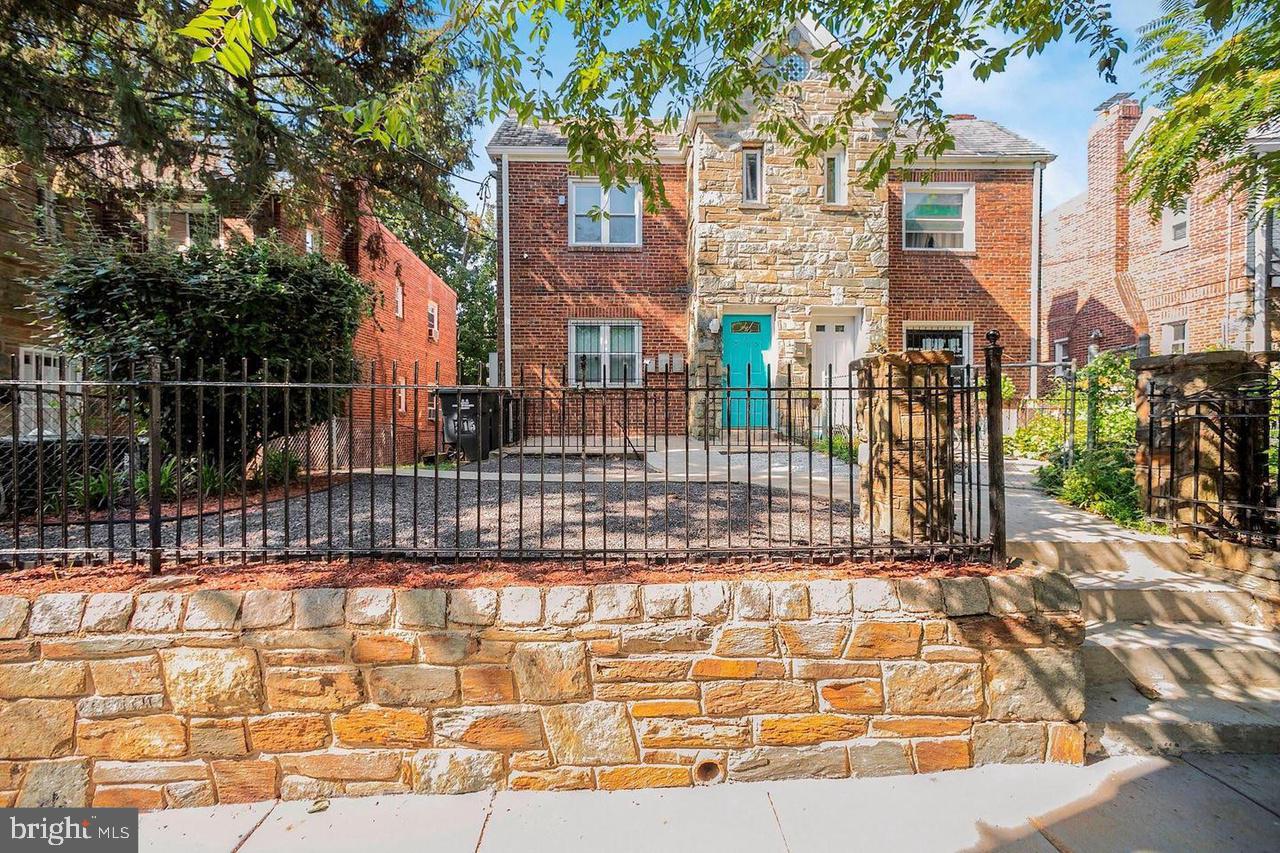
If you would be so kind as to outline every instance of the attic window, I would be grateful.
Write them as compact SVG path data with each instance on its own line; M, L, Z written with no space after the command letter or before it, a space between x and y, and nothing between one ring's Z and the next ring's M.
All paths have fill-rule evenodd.
M779 65L780 74L783 80L793 82L801 81L808 77L810 68L808 60L800 54L792 53L782 59Z

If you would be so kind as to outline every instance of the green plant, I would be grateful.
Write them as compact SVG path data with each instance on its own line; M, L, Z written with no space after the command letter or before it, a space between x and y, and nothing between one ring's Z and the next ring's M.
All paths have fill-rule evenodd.
M1143 516L1132 451L1125 448L1109 447L1079 454L1071 466L1065 467L1060 458L1039 469L1036 475L1037 483L1048 493L1070 504L1104 516L1126 527L1150 529L1151 525Z
M1035 416L1006 439L1005 446L1006 451L1013 454L1045 459L1062 449L1065 434L1063 418L1055 414L1042 413Z
M110 508L114 502L120 501L129 495L130 488L127 476L105 468L90 472L87 478L82 475L71 480L68 485L68 503L70 508L81 510L97 510Z
M301 471L302 463L300 457L290 451L284 449L274 450L269 449L264 454L263 461L254 478L255 483L262 485L265 476L265 483L268 487L283 484L287 477L289 481L296 482Z
M223 248L194 245L184 252L162 250L137 251L124 244L82 248L68 255L54 273L35 284L40 310L58 332L65 350L91 358L91 368L119 380L128 378L131 363L145 379L150 357L161 358L164 378L195 376L203 363L205 379L222 375L221 359L225 359L228 379L246 378L252 383L283 378L286 363L294 381L303 377L309 361L314 375L328 381L330 364L337 383L357 380L353 342L355 333L372 308L371 286L317 253L301 254L268 238ZM161 396L160 435L166 437L166 452L187 458L216 451L209 444L213 436L223 436L225 459L239 459L242 434L248 454L284 433L286 421L291 432L326 421L345 404L345 395L301 394L286 395L263 388L244 395L241 405L205 405L199 418L191 405L193 392L184 392L181 418L176 393L167 388ZM136 401L145 416L145 401Z
M180 470L179 461L176 457L168 457L162 461L156 482L161 501L169 501L176 500ZM137 500L142 503L149 501L151 493L151 476L148 466L135 473L133 487Z

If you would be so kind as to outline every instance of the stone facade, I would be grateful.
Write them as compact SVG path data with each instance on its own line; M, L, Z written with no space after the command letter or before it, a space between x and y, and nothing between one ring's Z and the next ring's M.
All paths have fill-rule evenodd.
M859 430L867 454L860 467L860 510L862 519L880 536L906 542L947 542L954 526L954 460L951 393L947 377L955 358L950 352L913 352L889 353L861 360L856 367L859 387L866 389L859 397Z
M1008 573L987 578L740 581L475 589L334 589L56 594L0 600L0 802L6 805L169 807L398 792L458 793L488 789L551 789L664 787L737 780L862 776L931 771L1010 761L1082 762L1083 677L1079 649L1084 630L1074 589L1062 574Z
M1228 351L1141 358L1133 361L1136 377L1138 487L1145 505L1152 516L1169 520L1174 526L1198 524L1250 528L1250 521L1241 518L1242 507L1265 505L1271 405L1268 394L1237 394L1242 388L1261 386L1269 380L1270 355ZM1180 402L1211 388L1214 396L1235 395L1222 417L1221 405L1201 404L1198 421L1196 404Z
M752 110L739 122L697 121L691 130L690 171L689 261L691 290L689 318L690 363L699 374L708 367L718 375L722 359L718 320L727 310L772 313L774 321L773 375L783 378L789 368L802 377L810 365L811 319L815 308L840 308L862 317L863 351L885 348L889 291L887 239L887 187L868 191L857 182L857 167L878 145L873 117L867 116L846 145L846 204L825 204L822 157L801 163L795 152L774 142L760 127L770 112ZM802 113L811 124L830 120L846 96L831 87L825 74L817 74L787 85L773 111ZM743 202L742 151L752 147L761 148L763 165L762 200L757 203Z

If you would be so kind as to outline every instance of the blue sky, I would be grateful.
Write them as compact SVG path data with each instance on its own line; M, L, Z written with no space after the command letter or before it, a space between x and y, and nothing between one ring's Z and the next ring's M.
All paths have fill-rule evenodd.
M1130 46L1117 71L1117 84L1109 84L1098 76L1094 62L1083 47L1067 41L1052 46L1041 55L1013 62L1007 70L984 83L974 81L963 64L947 78L943 96L943 108L950 113L969 113L998 122L1052 150L1058 157L1045 171L1045 208L1056 206L1085 188L1085 145L1088 130L1094 119L1094 107L1118 91L1142 91L1142 82L1134 60L1138 27L1158 15L1160 0L1113 0L1112 14ZM479 180L492 168L483 150L496 124L490 121L477 129L473 155L473 169L462 174ZM457 182L458 189L469 204L475 205L477 188L473 183ZM570 50L567 39L562 43L553 42L548 56L569 56ZM564 65L557 69L553 63L552 72L562 72Z

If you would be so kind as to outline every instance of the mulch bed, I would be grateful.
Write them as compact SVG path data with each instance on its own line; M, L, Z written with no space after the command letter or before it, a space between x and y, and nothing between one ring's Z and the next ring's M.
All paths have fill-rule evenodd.
M289 498L302 497L309 491L314 494L349 482L353 478L345 474L321 474L290 481L288 491ZM126 525L132 521L142 522L150 520L150 508L146 503L137 505L136 517L130 515L128 506L117 506L114 510L102 509L90 511L87 521L94 523L105 523L110 519ZM185 498L180 506L183 517L188 518L219 512L219 498L216 493L202 498L197 497ZM225 492L223 503L227 512L238 512L241 506L241 490L238 486ZM244 499L244 507L258 507L264 502L261 486L247 485ZM161 518L168 521L177 520L179 506L175 501L161 503ZM266 503L285 499L286 491L282 484L268 488L266 495ZM83 510L68 509L68 526L83 525L87 519ZM46 525L60 525L62 520L61 513L46 513L43 520ZM21 518L22 525L34 525L41 520L33 516ZM60 492L60 485L50 492Z
M0 594L30 597L49 592L91 592L166 589L296 589L318 587L462 588L520 585L588 585L619 582L642 583L686 582L692 580L753 579L773 580L983 576L993 572L991 565L908 561L880 562L854 561L839 563L787 561L774 563L734 561L693 564L681 563L670 566L588 562L585 567L579 562L482 562L452 565L417 562L360 559L356 560L209 564L167 567L161 575L151 576L145 566L128 563L68 567L38 566L0 573Z

